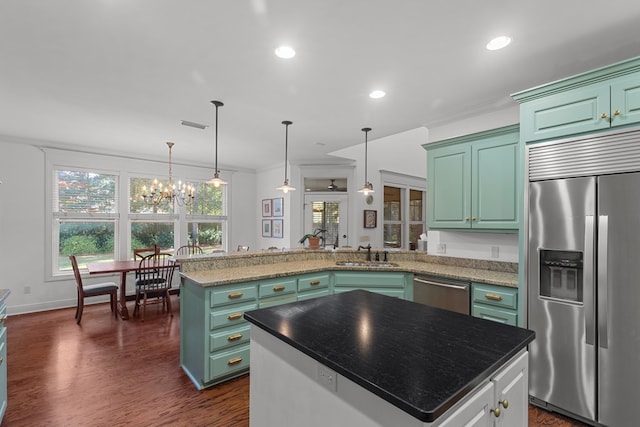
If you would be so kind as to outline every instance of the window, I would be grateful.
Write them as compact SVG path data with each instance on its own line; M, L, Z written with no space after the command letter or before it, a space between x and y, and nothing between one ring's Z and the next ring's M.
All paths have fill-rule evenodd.
M181 206L166 199L156 205L150 205L144 202L141 197L143 186L149 184L150 180L142 178L131 178L129 187L130 249L131 253L134 249L152 247L156 245L162 250L169 250L190 243L201 246L205 252L224 251L225 247L223 239L227 228L225 210L225 187L216 188L204 182L193 183L195 189L193 203L188 206ZM181 229L184 223L185 235L182 239Z
M425 191L422 189L416 189L409 186L400 186L384 185L384 199L383 206L384 210L383 227L384 248L403 248L415 250L420 236L426 230L425 211Z
M90 262L115 260L117 251L115 243L117 239L117 175L111 174L57 168L54 172L52 199L53 215L53 245L52 258L54 275L71 271L68 255L76 255L79 266L83 267Z

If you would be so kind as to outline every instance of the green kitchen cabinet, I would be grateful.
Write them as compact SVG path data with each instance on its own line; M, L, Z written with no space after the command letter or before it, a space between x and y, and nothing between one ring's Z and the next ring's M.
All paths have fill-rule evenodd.
M318 273L311 273L298 276L298 290L297 297L298 301L329 295L330 294L330 290L332 275L328 272L320 272Z
M518 176L520 172L519 125L505 127L423 145L427 152L427 169L428 227L434 229L518 230L520 218L518 188Z
M471 303L473 316L514 326L518 326L518 292L517 288L513 288L481 283L472 283Z
M365 290L403 299L413 300L412 284L413 274L398 272L376 272L354 271L338 271L334 273L334 293L346 292L357 289Z
M636 59L595 70L512 95L521 105L521 124L522 140L528 142L560 138L583 133L597 132L623 126L640 123L640 60Z

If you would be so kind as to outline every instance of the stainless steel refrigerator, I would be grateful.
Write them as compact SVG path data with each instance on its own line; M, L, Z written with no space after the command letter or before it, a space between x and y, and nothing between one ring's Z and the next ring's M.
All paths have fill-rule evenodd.
M597 138L593 140L593 151L587 160L579 158L588 148L575 141L566 144L542 146L533 153L529 149L528 230L529 243L527 248L528 328L536 331L536 339L530 346L530 402L548 409L565 413L593 424L612 426L636 426L640 421L640 401L638 397L640 382L640 173L630 171L640 169L639 151L640 135L629 133L623 142L617 134L608 138L623 148L610 165L602 165L610 160L615 144L610 147ZM571 177L580 174L593 176Z

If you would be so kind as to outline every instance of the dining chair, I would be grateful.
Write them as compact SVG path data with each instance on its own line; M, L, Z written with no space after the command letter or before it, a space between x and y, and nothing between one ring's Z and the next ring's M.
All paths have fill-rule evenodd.
M133 249L133 256L134 260L138 260L142 259L147 256L153 254L157 254L161 251L160 250L158 246L154 244L154 246L150 248L141 248Z
M116 306L118 286L115 282L109 282L87 285L83 285L81 275L78 266L76 258L73 254L69 256L72 266L76 282L77 292L77 305L75 317L77 324L80 324L83 312L85 298L103 295L109 295L110 297L111 310L117 319L117 313Z
M192 244L188 244L180 247L176 250L176 255L186 255L203 254L204 252L202 248L200 246Z
M172 279L175 266L170 254L164 253L156 253L146 256L141 260L138 268L135 273L136 283L136 293L135 306L133 314L135 317L140 311L140 305L142 301L142 310L141 321L145 321L146 305L152 303L162 303L164 308L165 304L170 315L173 317L170 294L169 292L172 286Z

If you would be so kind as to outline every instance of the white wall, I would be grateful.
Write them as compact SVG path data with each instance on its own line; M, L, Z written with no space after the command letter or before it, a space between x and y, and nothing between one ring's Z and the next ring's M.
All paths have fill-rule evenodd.
M9 288L12 294L7 301L8 314L13 314L76 306L76 290L73 276L47 279L47 254L45 191L45 154L38 146L39 142L0 137L0 188L0 267L4 273L0 288ZM235 248L239 243L255 245L255 232L245 226L256 222L255 203L255 173L245 171L223 172L223 178L231 181L230 208L230 248ZM97 154L79 153L74 155L76 161L86 159L94 164L99 163L106 169L114 168L115 163L124 169L132 164L144 173L167 174L167 163L130 159L119 159L112 156ZM194 179L202 179L210 177L206 168L174 165L174 175ZM83 281L87 284L108 280L119 281L119 276L108 277L83 277ZM53 156L64 157L64 152L56 152Z

